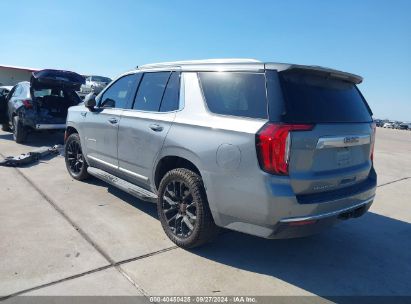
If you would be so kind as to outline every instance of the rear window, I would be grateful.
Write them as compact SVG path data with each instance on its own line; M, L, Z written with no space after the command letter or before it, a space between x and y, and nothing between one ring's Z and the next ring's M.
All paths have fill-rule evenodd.
M208 107L211 112L219 114L253 118L267 118L267 101L265 85L265 75L261 73L229 72L200 72L199 77L206 102Z
M286 122L301 123L344 123L367 122L372 121L371 113L365 101L354 84L337 79L327 78L323 76L306 73L290 72L280 72L279 77L285 103L285 114L283 118Z
M36 97L53 96L64 97L64 94L62 90L58 89L41 89L39 90L33 90L33 94L35 98Z

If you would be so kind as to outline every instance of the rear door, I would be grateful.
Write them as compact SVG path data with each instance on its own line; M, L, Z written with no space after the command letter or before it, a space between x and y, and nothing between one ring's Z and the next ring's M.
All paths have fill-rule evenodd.
M356 86L352 82L332 77L328 74L293 71L279 72L280 85L283 93L284 105L282 120L287 123L296 124L312 124L313 128L309 131L292 131L291 136L291 143L289 165L289 173L293 189L296 194L307 194L332 191L355 185L365 181L369 175L372 166L371 153L374 138L371 111Z
M150 72L144 74L140 83L132 108L128 110L123 111L119 129L118 146L119 169L125 179L137 184L148 187L152 172L154 162L162 147L167 134L175 117L175 111L179 108L180 72Z
M80 90L81 85L85 84L85 78L78 74L70 71L58 70L44 69L46 70L41 70L33 73L30 82L32 87L36 89L46 88L50 88L55 87L69 89L77 91Z
M10 122L13 115L13 113L16 113L17 109L18 109L24 106L22 101L30 98L29 86L29 82L24 82L17 84L10 93L11 94L10 99L8 96L8 112L10 120Z
M117 150L117 145L118 129L120 122L122 110L128 106L134 97L138 77L135 73L120 78L109 87L98 99L98 107L93 111L85 110L82 114L85 118L83 130L84 141L86 145L87 156L90 163L93 166L101 168L107 171L116 173L118 171Z

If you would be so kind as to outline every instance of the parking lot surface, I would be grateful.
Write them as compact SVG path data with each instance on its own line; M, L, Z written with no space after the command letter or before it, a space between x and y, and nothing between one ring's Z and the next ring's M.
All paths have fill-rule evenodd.
M20 169L0 167L0 297L11 301L20 295L157 295L315 295L323 297L354 295L411 295L411 132L378 128L375 152L375 165L379 179L376 199L369 212L361 218L346 221L321 234L302 239L280 240L266 240L234 232L225 231L211 244L189 251L178 248L166 237L157 218L155 204L141 201L96 179L80 182L73 180L66 171L63 156L58 156ZM32 151L41 146L49 146L62 142L62 135L37 134L30 137L26 145L15 144L10 133L0 132L0 157Z

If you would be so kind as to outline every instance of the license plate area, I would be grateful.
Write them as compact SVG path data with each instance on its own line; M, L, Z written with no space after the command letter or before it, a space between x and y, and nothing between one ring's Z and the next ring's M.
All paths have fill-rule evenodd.
M350 166L352 162L351 152L349 148L344 148L336 151L336 160L338 168Z

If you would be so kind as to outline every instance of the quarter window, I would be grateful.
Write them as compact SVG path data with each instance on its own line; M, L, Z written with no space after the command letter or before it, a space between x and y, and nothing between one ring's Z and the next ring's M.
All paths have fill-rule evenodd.
M101 99L100 107L115 108L126 108L131 101L134 95L138 80L142 75L137 73L133 74L127 75L119 79L105 91Z
M211 112L219 114L255 118L267 118L267 101L265 83L265 78L264 74L260 73L230 72L200 72L199 76L204 96L208 107Z
M137 93L134 104L133 109L137 110L148 111L159 111L161 101L171 72L153 72L151 73L145 73L142 80Z

